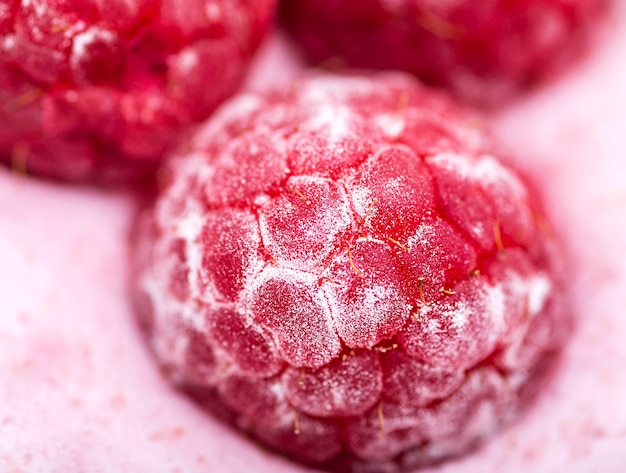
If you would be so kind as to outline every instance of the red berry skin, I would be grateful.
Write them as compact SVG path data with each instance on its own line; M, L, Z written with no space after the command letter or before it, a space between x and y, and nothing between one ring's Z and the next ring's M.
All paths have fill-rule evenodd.
M425 0L283 0L281 4L282 23L313 62L326 64L330 67L345 66L364 68L405 70L429 83L444 86L462 99L483 105L495 105L518 89L529 86L554 73L578 47L594 17L604 8L608 0L492 0L488 1L460 0L447 1Z
M27 2L1 0L0 5L0 160L22 171L62 180L115 184L140 180L150 177L179 134L190 125L207 117L217 105L235 92L244 75L247 64L266 30L275 8L275 0L90 0L34 0Z
M560 258L553 236L540 223L538 200L519 175L506 165L477 117L402 73L381 73L366 75L312 75L301 79L285 90L239 96L220 109L169 163L163 189L153 208L145 211L135 244L136 281L140 318L156 354L174 383L211 410L275 450L301 462L336 471L399 471L463 453L523 411L541 385L568 333L570 318L566 304Z

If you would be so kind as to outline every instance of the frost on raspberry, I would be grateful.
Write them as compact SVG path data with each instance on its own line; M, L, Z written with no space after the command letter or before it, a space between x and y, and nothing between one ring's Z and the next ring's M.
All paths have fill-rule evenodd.
M70 181L93 181L109 184L145 178L152 174L165 152L173 146L175 138L189 125L205 118L223 100L234 93L243 77L247 64L265 32L275 4L274 0L34 0L26 1L2 0L0 4L0 160L24 171Z
M446 87L465 100L495 105L518 89L530 86L553 75L583 48L595 19L604 9L609 0L496 0L486 1L464 0L445 1L427 0L282 0L281 5L282 23L313 62L333 67L344 66L403 70L416 75L425 81Z
M544 224L537 201L521 177L504 163L476 117L400 72L367 75L310 75L285 90L237 97L204 125L169 165L170 178L153 208L145 212L143 228L136 243L137 285L143 321L156 354L172 381L208 408L273 449L302 462L335 471L400 471L461 454L517 416L539 390L568 332L569 322L556 243Z

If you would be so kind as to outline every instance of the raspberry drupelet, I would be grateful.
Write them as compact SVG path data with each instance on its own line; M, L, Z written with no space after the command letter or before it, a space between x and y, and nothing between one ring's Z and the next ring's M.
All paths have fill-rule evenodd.
M325 62L329 66L343 65L381 69L395 69L407 71L430 83L444 86L465 100L483 105L496 105L519 89L533 84L555 73L580 45L595 17L602 11L607 0L395 0L282 0L282 22L314 62Z
M559 256L533 194L518 175L498 159L497 150L476 117L400 72L366 75L310 75L286 90L239 96L218 111L172 160L163 178L163 189L154 207L143 214L135 247L137 302L140 317L158 359L173 382L211 410L274 449L302 462L337 471L392 472L438 461L465 452L502 425L515 418L539 390L568 331Z
M266 29L275 5L273 0L54 0L0 0L0 160L27 172L70 181L93 181L106 184L133 181L151 174L176 137L187 125L203 119L222 101L235 92L243 76L246 66Z

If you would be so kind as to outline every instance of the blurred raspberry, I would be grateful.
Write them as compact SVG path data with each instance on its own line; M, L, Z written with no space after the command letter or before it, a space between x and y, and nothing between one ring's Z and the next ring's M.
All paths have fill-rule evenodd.
M397 471L462 453L520 412L531 400L567 333L569 317L563 309L563 290L554 241L539 222L535 198L521 179L495 156L495 148L475 117L401 73L383 73L369 76L309 76L283 91L237 97L206 123L169 167L164 188L154 208L143 217L135 254L140 313L155 352L172 380L207 406L273 448L303 462L338 471Z
M0 159L21 170L64 180L109 183L143 178L150 174L185 126L205 118L222 101L235 92L250 58L265 31L274 6L274 0L191 0L33 0L29 1L1 0L0 5Z
M530 85L552 74L578 46L594 16L601 10L607 0L494 0L486 1L464 0L282 0L282 17L284 24L311 59L317 63L325 61L328 66L345 66L405 70L428 82L446 87L465 100L483 104L493 104L511 95L516 89Z

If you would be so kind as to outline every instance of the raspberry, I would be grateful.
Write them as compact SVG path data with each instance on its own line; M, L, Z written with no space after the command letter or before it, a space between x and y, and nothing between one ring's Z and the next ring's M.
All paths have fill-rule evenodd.
M329 64L407 71L430 83L445 86L467 101L490 105L512 94L515 90L532 84L554 72L573 49L565 46L578 43L594 16L600 11L606 0L496 0L485 2L470 0L439 1L427 0L283 0L281 16L284 24L312 60Z
M522 179L498 159L494 145L476 117L400 72L365 75L310 75L286 90L239 96L219 111L169 164L162 192L154 207L143 215L135 247L139 312L156 354L172 381L207 407L276 450L302 462L337 471L397 471L460 454L522 411L538 390L567 332L569 317L565 311L558 251L537 210L539 204Z
M152 173L164 153L184 127L205 118L222 101L234 92L242 78L246 65L265 31L274 6L274 0L195 0L184 2L177 0L38 0L24 1L0 1L0 160L34 173L65 180L115 183L143 178Z

